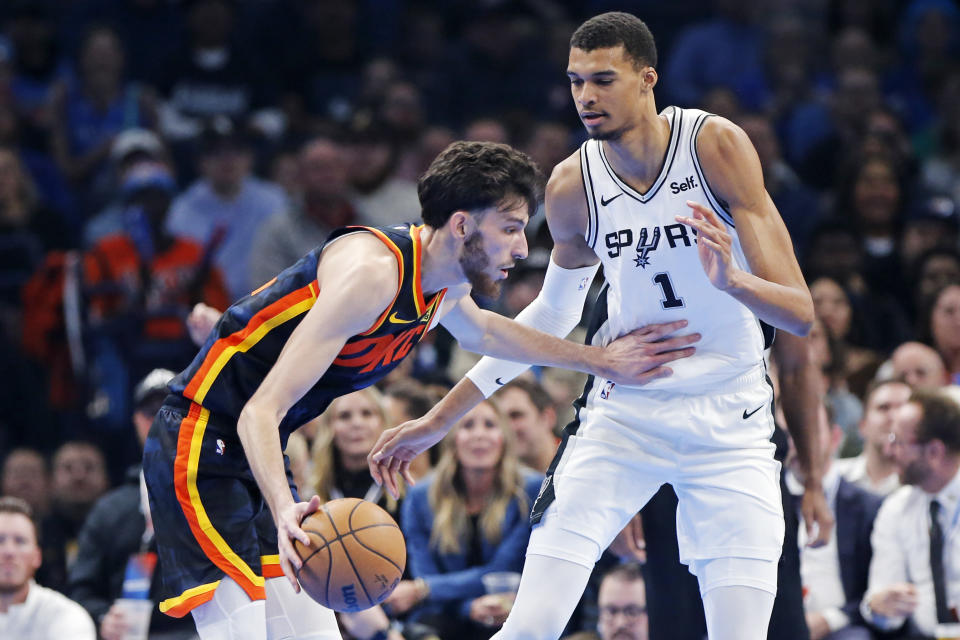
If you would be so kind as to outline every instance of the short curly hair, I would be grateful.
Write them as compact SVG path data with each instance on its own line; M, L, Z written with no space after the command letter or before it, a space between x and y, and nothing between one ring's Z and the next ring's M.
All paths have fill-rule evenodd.
M418 182L418 193L421 205L423 222L433 228L442 227L456 210L474 211L500 205L512 198L524 200L532 217L542 192L542 175L533 160L527 155L504 144L485 142L468 142L460 141L451 144L437 156Z
M570 47L589 52L596 49L611 48L622 44L628 56L633 62L635 68L646 66L657 67L657 52L653 34L644 22L632 14L623 12L607 12L591 18L578 27L571 37Z

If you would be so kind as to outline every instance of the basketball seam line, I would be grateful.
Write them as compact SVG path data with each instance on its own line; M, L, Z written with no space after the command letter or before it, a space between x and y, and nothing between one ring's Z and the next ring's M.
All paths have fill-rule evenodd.
M382 558L393 566L402 574L403 569L389 557L373 548L365 544L358 538L355 533L351 534L359 545L370 552ZM388 526L392 527L394 525L376 525L379 526Z
M329 601L329 586L332 570L332 552L330 548L330 544L320 532L313 530L305 530L305 532L312 533L318 536L324 541L324 545L311 553L306 558L302 560L301 568L295 570L295 575L298 581L300 580L300 573L302 569L315 555L321 551L326 550L328 555L327 570L327 574L325 582L325 588L324 599Z
M371 606L373 606L373 602L369 595L366 588L353 560L342 541L343 536L339 531L333 518L326 506L327 505L323 505L324 512L327 516L330 523L341 542L343 548L344 554L348 561L361 587ZM350 526L353 513L359 506L363 502L359 502L353 507L348 515L348 526ZM330 599L328 587L327 599ZM332 557L330 564L332 568Z

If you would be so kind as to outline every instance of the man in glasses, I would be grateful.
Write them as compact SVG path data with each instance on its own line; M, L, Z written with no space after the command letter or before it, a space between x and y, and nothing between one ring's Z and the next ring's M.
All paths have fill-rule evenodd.
M616 566L605 574L600 586L598 598L599 617L598 622L598 629L601 640L648 640L648 626L645 589L641 565L633 562Z

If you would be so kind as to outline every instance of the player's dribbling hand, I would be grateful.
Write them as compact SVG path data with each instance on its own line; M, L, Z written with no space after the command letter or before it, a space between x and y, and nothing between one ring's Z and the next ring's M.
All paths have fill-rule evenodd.
M293 539L298 540L306 546L310 546L310 537L301 529L300 524L306 516L318 510L321 504L320 498L315 495L307 502L291 503L279 512L276 523L278 534L278 545L280 564L283 573L290 581L295 591L300 592L300 586L296 575L303 564L293 544Z
M675 219L679 222L691 226L697 233L697 241L698 253L704 271L715 288L725 292L732 285L732 277L736 269L732 262L732 237L718 216L709 207L687 200L686 205L692 209L693 217L682 216L678 215Z
M604 363L594 372L599 376L616 383L636 386L645 384L653 380L671 375L673 370L663 365L669 362L688 357L694 354L696 348L688 346L700 340L701 335L697 333L670 337L665 337L687 326L687 320L678 320L672 322L647 325L631 332L613 341L603 349Z

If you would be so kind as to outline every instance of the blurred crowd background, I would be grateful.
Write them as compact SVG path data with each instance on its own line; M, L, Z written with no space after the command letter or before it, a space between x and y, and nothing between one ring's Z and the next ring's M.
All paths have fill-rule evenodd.
M953 0L448 0L4 0L0 5L0 356L0 451L3 495L25 498L39 522L44 561L35 579L80 601L99 625L120 591L126 556L84 573L77 547L111 544L91 538L91 512L110 515L101 502L120 492L134 509L135 548L146 525L135 488L142 433L164 392L164 373L184 369L197 350L184 319L199 301L220 310L273 277L343 224L385 224L419 219L416 179L440 150L457 139L507 142L531 154L546 174L585 139L564 76L570 34L583 19L607 10L628 10L646 21L658 41L658 106L698 107L726 117L744 128L760 155L767 188L785 221L814 297L818 320L811 338L823 389L843 435L840 454L853 457L883 445L865 430L865 394L871 381L898 376L921 387L960 383L960 10ZM513 487L493 501L493 515L470 521L478 544L459 550L454 530L432 534L427 518L447 496L425 494L392 511L425 510L404 529L428 556L464 555L464 565L519 570L524 544L493 546L489 541L514 540L510 521L528 507L551 455L583 380L569 372L535 369L512 402L508 393L482 417L501 426L498 467ZM304 494L365 496L372 489L362 459L381 429L424 413L473 361L440 329L387 380L367 410L329 411L288 449ZM468 585L438 583L429 593L462 588L459 604L431 600L413 579L394 599L391 616L419 610L424 621L459 620L472 631L448 631L447 638L488 637L492 630L473 611L477 579ZM530 258L513 272L495 309L512 316L537 295L551 244L540 213L529 223ZM447 448L421 461L419 474L456 486L458 434ZM410 578L430 576L444 563L419 563L411 550ZM361 418L352 428L370 434L339 440L333 424ZM596 592L578 624L596 629Z

